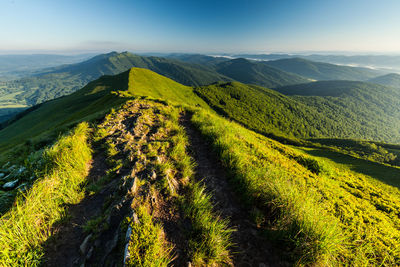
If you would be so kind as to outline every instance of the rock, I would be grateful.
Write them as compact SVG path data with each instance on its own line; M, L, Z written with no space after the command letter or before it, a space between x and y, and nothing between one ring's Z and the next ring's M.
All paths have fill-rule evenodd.
M91 234L87 236L84 240L80 246L80 251L83 256L86 253L88 244L90 239L92 236L92 234Z
M187 262L187 267L192 267L192 266L191 262Z
M155 171L153 170L150 176L151 180L155 180L157 177L157 175Z
M125 238L125 242L129 242L131 234L132 234L132 227L129 225L127 230Z
M0 173L0 179L1 179L6 175L4 173Z
M17 184L19 180L20 179L16 179L16 180L8 182L3 185L3 189L13 189Z
M140 222L136 213L134 212L133 211L132 219L135 224L140 224Z
M93 245L89 250L86 256L86 260L88 260L92 257L94 249Z
M125 246L124 253L124 257L123 266L126 266L126 262L128 261L130 257L129 248L129 244L128 242Z

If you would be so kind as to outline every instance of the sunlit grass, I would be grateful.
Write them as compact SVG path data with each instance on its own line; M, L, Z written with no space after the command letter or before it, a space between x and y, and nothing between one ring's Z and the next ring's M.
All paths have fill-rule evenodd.
M362 175L345 169L338 169L333 165L320 159L311 157L295 151L277 142L254 133L205 111L197 110L194 114L192 120L206 138L212 145L233 178L233 182L240 187L239 191L250 205L257 206L272 216L269 223L274 232L278 232L278 238L286 240L288 245L293 247L292 251L299 264L307 264L336 265L341 264L357 266L376 265L392 266L400 263L400 252L398 245L400 238L398 209L400 209L400 195L397 189L369 179ZM318 173L312 170L318 167ZM298 156L306 160L298 160Z
M68 135L62 137L51 147L45 150L44 156L47 163L47 167L40 177L26 194L19 194L12 209L3 215L0 220L0 266L38 266L43 255L42 246L43 242L46 241L51 234L51 228L54 223L61 219L64 215L66 204L71 204L79 202L84 196L80 186L88 172L89 162L91 158L91 150L87 142L90 129L87 123L81 123Z

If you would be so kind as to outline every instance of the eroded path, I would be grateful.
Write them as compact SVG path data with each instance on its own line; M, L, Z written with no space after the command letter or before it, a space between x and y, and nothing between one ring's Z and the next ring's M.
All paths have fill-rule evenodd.
M110 183L99 193L91 196L87 196L79 203L75 205L71 205L66 211L67 217L65 221L52 228L52 237L46 242L44 250L44 266L79 266L81 254L79 250L80 246L85 239L84 227L89 220L99 215L105 199L111 195L115 183ZM87 178L88 182L94 182L98 180L106 174L107 167L105 163L105 157L103 153L97 153L94 157L91 163L91 167Z
M274 248L273 244L264 238L255 224L250 221L250 215L247 209L241 203L239 199L234 192L232 187L229 183L227 174L224 170L224 168L209 145L202 137L200 133L192 124L190 120L192 115L189 113L181 115L180 122L185 129L188 136L190 145L189 149L196 163L195 174L196 180L201 181L206 185L207 190L211 193L215 208L220 213L223 218L229 218L230 222L230 226L236 230L232 235L233 241L236 245L233 249L233 262L234 266L290 266L291 264L281 258L282 252Z
M248 210L237 197L229 183L227 174L210 147L190 121L192 115L164 105L147 102L131 101L119 110L106 116L103 122L99 125L95 135L102 143L92 162L92 166L88 178L88 184L97 186L93 193L87 196L79 203L70 207L67 212L68 220L53 228L54 237L45 244L45 266L119 266L130 257L127 249L131 241L128 237L140 238L139 232L141 217L136 216L137 211L144 207L151 217L153 222L163 228L159 235L164 245L169 248L165 255L170 254L169 262L161 266L255 266L262 267L291 265L277 255L285 255L274 248L273 244L264 238L259 228L252 221ZM197 181L203 184L211 198L210 210L206 211L194 199ZM221 219L229 221L227 226L220 227L217 234L213 233L214 225L221 223ZM227 237L226 232L231 236L233 247L229 245L222 249L226 243L220 241ZM197 166L193 170L192 158ZM201 259L196 261L196 255L201 255ZM138 243L146 243L146 237ZM139 225L134 231L132 225ZM209 220L201 221L206 216ZM133 220L127 224L129 217ZM147 252L141 251L143 257ZM230 228L235 230L231 235ZM221 250L216 254L216 248ZM208 247L204 250L205 243ZM189 140L187 144L186 134Z

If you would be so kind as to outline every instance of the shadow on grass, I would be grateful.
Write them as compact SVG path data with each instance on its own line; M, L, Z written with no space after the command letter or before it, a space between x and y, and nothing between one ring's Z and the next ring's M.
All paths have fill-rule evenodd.
M364 174L381 181L389 185L394 186L400 188L400 168L388 166L366 160L356 158L336 152L331 151L327 150L317 149L300 149L304 152L312 156L328 158L336 163L347 166L353 171Z

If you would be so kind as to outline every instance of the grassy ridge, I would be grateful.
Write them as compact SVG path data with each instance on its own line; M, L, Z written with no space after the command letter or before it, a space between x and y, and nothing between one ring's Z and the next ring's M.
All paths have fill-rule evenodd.
M225 264L230 262L230 230L227 221L220 218L215 212L209 196L204 192L204 188L193 180L194 164L187 151L188 141L185 131L179 124L179 118L181 110L170 105L143 100L127 101L122 108L107 115L103 123L98 126L96 138L104 139L110 154L117 158L116 162L121 165L133 167L131 179L135 179L135 185L132 190L133 200L132 207L137 213L139 222L131 222L132 232L128 248L130 256L127 262L127 266L166 266L174 259L171 251L172 244L168 244L165 232L161 225L162 217L159 211L167 209L172 214L182 214L191 225L191 229L186 234L188 246L183 253L187 253L187 258L196 266L219 264ZM127 124L127 120L133 120L128 129L116 129L122 125Z
M87 174L88 170L89 162L91 158L91 150L88 145L87 140L89 133L89 128L87 123L81 123L68 135L60 138L55 145L47 149L44 153L44 157L46 161L46 167L40 178L32 187L26 195L20 195L15 202L14 207L0 218L0 266L36 266L40 264L40 260L43 254L41 249L41 245L51 234L51 226L64 216L65 204L70 204L79 202L84 195L80 186Z
M240 184L242 193L249 202L274 215L274 219L269 221L283 239L291 243L300 263L318 263L324 265L351 265L355 266L376 265L392 266L400 263L400 251L397 245L400 240L399 222L400 194L399 190L344 168L340 169L336 166L318 158L313 159L269 139L253 133L235 124L203 111L196 111L192 119L204 136L208 138L219 155L223 163L231 172L236 184ZM318 164L320 172L316 173L310 162ZM304 159L300 161L296 160L296 156Z
M133 67L146 68L186 85L193 86L206 85L218 81L226 81L230 79L210 69L200 65L187 63L175 60L157 57L147 57L135 55L128 52L119 53L115 52L99 55L85 61L79 63L68 65L64 65L44 70L34 76L12 81L4 82L0 82L0 93L7 96L11 100L21 104L35 105L59 97L73 93L87 84L103 75L115 75L127 71ZM0 98L0 106L7 103Z
M89 84L77 92L68 96L60 98L44 103L21 118L0 131L0 150L3 152L11 147L14 151L16 145L30 140L35 142L40 141L52 140L60 134L64 132L70 127L81 121L94 119L102 116L113 107L122 103L127 100L119 98L111 93L112 90L123 90L127 88L128 82L128 72L113 76L105 76Z
M193 88L180 84L172 80L161 75L155 73L149 70L138 68L132 68L129 73L129 85L127 91L131 94L135 96L143 96L157 99L161 99L173 102L180 104L183 103L188 105L199 106L206 108L208 105L193 92Z

